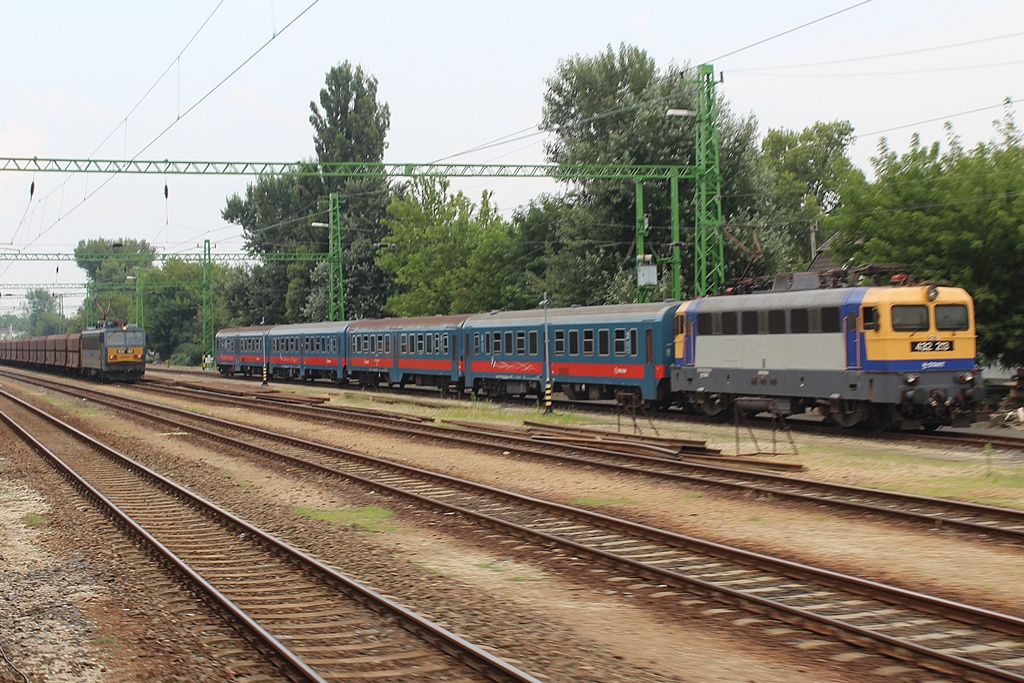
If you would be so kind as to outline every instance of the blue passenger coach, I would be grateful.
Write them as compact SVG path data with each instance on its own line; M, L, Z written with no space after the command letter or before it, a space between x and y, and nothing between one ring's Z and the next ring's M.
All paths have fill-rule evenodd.
M466 386L493 396L539 394L544 393L545 357L549 362L554 391L562 391L570 400L601 400L615 398L616 393L626 391L639 394L645 401L662 402L669 400L669 367L672 361L673 325L679 302L562 308L490 313L471 316L462 326L469 357L466 364Z

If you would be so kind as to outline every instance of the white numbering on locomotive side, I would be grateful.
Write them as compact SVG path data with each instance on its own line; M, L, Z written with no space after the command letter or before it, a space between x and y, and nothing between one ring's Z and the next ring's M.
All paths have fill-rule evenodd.
M954 341L918 341L916 342L911 342L911 352L937 352L954 351Z

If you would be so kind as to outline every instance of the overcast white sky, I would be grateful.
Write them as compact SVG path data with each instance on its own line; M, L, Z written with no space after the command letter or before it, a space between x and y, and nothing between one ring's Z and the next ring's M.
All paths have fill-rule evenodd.
M452 155L539 124L545 83L563 58L597 53L623 42L644 48L664 70L671 64L712 63L725 79L719 90L738 114L754 113L761 127L800 130L818 121L851 120L859 137L852 158L865 171L881 135L898 151L906 150L912 133L946 144L942 124L948 119L968 146L994 138L991 122L1001 116L1003 99L1024 97L1024 4L1016 0L788 0L650 1L557 0L504 3L448 1L379 3L300 0L182 0L170 2L43 0L3 4L0 22L0 157L262 161L292 161L314 156L309 110L330 68L348 59L379 79L379 97L392 109L387 162L543 162L542 135L473 155ZM227 195L243 191L250 178L222 176L109 176L2 172L0 176L0 253L70 253L80 239L128 237L146 240L168 253L196 252L204 239L212 239L215 254L243 251L239 230L219 218ZM20 285L85 282L84 274L70 263L0 261L0 292L21 295ZM506 216L546 187L526 179L471 179L458 185L474 199L490 188ZM19 304L16 295L0 300L0 311ZM275 39L233 75L228 76L277 34Z

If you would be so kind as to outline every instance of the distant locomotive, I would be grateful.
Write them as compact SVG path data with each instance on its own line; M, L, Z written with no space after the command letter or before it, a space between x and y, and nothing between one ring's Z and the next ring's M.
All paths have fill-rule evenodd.
M42 337L28 337L0 340L0 363L9 365L48 370L111 381L135 382L145 374L145 331L137 325L111 321L101 321L93 328L72 334L59 334Z
M710 416L735 407L752 412L802 413L814 409L839 426L862 424L910 429L969 424L984 393L975 368L975 331L972 299L963 289L930 285L814 289L709 297L691 301L583 307L331 323L264 326L221 330L216 337L216 365L222 374L353 381L363 386L414 384L458 392L468 390L494 397L543 395L547 381L570 400L608 400L628 393L660 409L672 405Z

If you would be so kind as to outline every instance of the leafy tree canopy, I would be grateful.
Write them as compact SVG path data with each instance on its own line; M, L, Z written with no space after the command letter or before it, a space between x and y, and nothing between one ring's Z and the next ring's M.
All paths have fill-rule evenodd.
M379 265L394 277L401 289L388 300L386 310L393 315L408 316L476 312L502 307L502 283L506 280L507 256L512 245L508 224L501 218L488 193L482 193L480 205L474 205L461 191L451 195L449 180L418 178L412 181L405 197L393 199L388 208L389 218L385 220L391 230L378 257Z
M848 158L848 151L855 138L852 125L847 120L828 123L819 122L799 132L782 129L769 130L761 144L761 163L766 176L767 195L764 208L759 210L757 222L767 227L762 239L773 246L771 269L782 272L803 269L813 257L811 248L812 232L817 230L822 219L836 210L842 203L840 188L863 175Z
M236 194L228 199L223 219L242 226L247 248L252 254L283 253L325 253L329 251L329 224L328 195L336 192L341 200L342 250L346 273L345 280L346 308L349 317L379 316L393 285L375 263L375 250L386 230L381 221L391 192L386 178L290 177L264 177L247 186L244 198ZM377 79L345 61L328 72L318 100L310 103L316 161L307 162L314 172L319 162L380 162L387 145L385 138L390 125L389 105L377 101ZM328 298L327 279L312 276L317 264L311 261L298 261L287 265L271 263L249 273L249 287L272 286L273 291L232 298L232 302L258 298L264 303L257 307L268 322L295 322L326 318ZM245 319L253 309L230 309L230 318ZM266 305L274 297L286 302L280 306Z
M871 183L858 179L843 188L843 205L826 224L830 230L842 231L833 248L841 258L853 257L856 262L898 262L910 264L918 278L945 281L966 288L975 299L980 353L987 361L996 361L1008 367L1024 366L1024 300L1019 295L1020 276L1024 268L1024 144L1010 112L997 126L1001 139L966 152L954 136L949 150L943 153L938 142L926 147L915 134L908 152L897 155L884 139L872 161L877 179Z
M641 48L623 45L616 50L609 46L602 54L584 57L578 55L560 62L545 94L542 127L556 136L545 148L549 162L561 164L666 164L693 165L696 148L694 119L666 116L667 108L697 109L696 71L671 65L663 72ZM565 224L550 252L548 270L555 265L551 260L567 249L571 251L560 257L589 269L586 279L598 279L603 270L606 282L629 278L635 267L636 197L634 182L582 179L570 182L571 193L565 199L583 214ZM759 178L755 119L732 116L725 101L720 101L718 126L723 187L723 210L725 217L752 212L756 202L755 188ZM651 231L645 244L650 252L664 257L670 254L671 199L668 180L644 183L644 213L650 216ZM686 182L680 184L681 226L693 226L693 185ZM681 272L685 283L692 282L692 259L684 259ZM635 287L607 287L605 292L635 293ZM692 246L692 236L683 239Z

